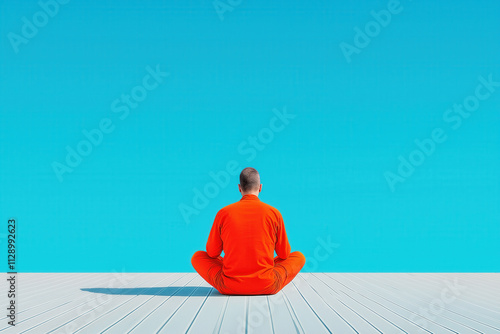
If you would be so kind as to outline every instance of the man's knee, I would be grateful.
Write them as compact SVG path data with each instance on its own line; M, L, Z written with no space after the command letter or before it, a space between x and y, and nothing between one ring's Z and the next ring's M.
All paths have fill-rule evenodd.
M205 258L208 256L206 252L204 251L198 251L196 252L195 252L191 259L191 264L192 262L193 267L195 267L195 264L198 259Z
M303 267L305 264L306 260L304 255L299 251L294 251L296 252L293 252L289 255L294 255L296 258L301 267Z

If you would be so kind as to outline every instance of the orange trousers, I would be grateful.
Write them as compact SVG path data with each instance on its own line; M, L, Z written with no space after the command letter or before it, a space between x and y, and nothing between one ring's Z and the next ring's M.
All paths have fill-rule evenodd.
M289 257L284 260L278 257L274 257L274 281L272 285L262 290L254 289L259 292L252 292L238 291L233 287L232 289L228 288L227 280L231 280L222 273L223 259L221 256L214 258L208 256L207 252L203 251L197 251L192 257L191 262L195 270L201 275L204 280L216 289L222 294L231 295L275 294L293 280L305 264L305 258L303 254L297 251L290 253ZM246 291L251 291L252 289L248 290L248 284L243 284ZM251 284L256 284L254 280Z

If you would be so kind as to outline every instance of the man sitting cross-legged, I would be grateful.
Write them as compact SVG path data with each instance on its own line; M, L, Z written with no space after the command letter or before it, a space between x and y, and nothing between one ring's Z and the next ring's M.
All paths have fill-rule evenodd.
M242 195L241 200L223 208L218 212L209 235L206 251L199 251L194 254L191 261L194 268L205 280L222 294L235 295L246 295L275 294L290 282L295 277L305 264L305 256L298 251L290 253L290 247L287 237L282 216L277 209L259 200L258 196L262 189L259 173L253 168L248 167L241 171L239 189ZM224 250L224 257L219 256ZM277 257L273 257L276 250Z

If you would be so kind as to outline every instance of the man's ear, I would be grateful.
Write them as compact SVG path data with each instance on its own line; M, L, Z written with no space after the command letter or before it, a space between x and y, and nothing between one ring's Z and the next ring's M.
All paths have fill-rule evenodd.
M259 190L259 194L262 190L262 184L260 184Z
M240 194L242 192L241 187L240 183L239 185L238 183L238 187Z

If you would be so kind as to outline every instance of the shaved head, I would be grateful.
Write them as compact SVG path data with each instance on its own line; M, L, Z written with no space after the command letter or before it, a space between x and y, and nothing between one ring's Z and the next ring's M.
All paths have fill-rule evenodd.
M260 176L257 170L251 167L244 168L240 175L240 182L241 190L245 192L256 190L258 190L260 185Z

